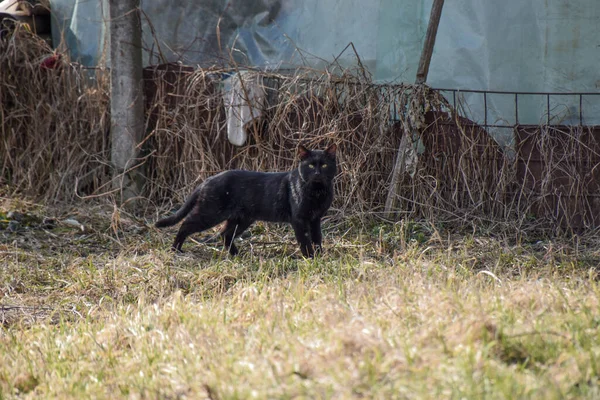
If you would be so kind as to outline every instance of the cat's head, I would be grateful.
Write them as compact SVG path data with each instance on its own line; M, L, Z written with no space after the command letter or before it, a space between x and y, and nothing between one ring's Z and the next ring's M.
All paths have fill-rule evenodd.
M299 145L298 150L298 154L300 161L298 169L302 180L306 182L325 183L331 182L337 173L336 152L337 146L333 144L323 150L309 150L302 145Z

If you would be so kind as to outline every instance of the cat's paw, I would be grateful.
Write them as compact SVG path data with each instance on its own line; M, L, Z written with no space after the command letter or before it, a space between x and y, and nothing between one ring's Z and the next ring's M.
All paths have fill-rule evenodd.
M315 245L314 250L314 255L317 256L322 256L323 252L323 249L321 245Z
M232 244L231 244L229 248L228 247L229 253L232 257L233 257L239 254L239 249L238 251L237 247Z

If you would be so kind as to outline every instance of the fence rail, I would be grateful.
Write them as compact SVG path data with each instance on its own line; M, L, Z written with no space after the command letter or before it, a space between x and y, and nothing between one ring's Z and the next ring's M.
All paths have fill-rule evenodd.
M552 116L550 104L551 97L557 97L578 96L578 115L579 125L582 126L584 121L583 104L584 98L589 97L593 97L599 100L600 92L538 92L516 91L480 90L470 90L443 88L432 88L443 95L445 92L452 93L452 104L455 109L461 104L460 96L457 100L457 94L467 93L468 94L483 94L484 119L483 124L478 124L485 127L504 128L512 127L520 125L519 116L519 98L523 96L536 96L541 98L545 98L546 112L546 121L547 125L551 125ZM507 124L503 125L499 124L490 124L488 120L489 110L488 95L509 95L514 96L514 117L515 123L511 125ZM600 101L598 106L600 107Z

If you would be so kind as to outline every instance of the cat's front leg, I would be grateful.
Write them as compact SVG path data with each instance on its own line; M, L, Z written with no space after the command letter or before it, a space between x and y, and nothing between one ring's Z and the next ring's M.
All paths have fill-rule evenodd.
M297 240L300 246L301 251L304 257L308 257L312 258L314 256L314 252L313 247L311 241L311 236L308 224L303 221L294 221L292 224L295 234Z
M311 221L310 226L311 237L315 252L318 254L322 252L322 240L321 221L319 217L315 220Z

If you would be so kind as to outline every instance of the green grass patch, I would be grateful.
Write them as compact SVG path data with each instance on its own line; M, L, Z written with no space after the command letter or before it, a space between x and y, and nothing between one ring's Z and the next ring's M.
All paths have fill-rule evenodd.
M599 398L600 332L598 272L599 253L592 240L564 241L537 240L530 243L476 234L457 235L423 222L324 224L326 254L311 261L300 257L290 228L260 224L238 243L242 255L230 258L218 243L187 242L182 256L168 251L175 230L158 231L150 223L102 206L78 211L20 207L17 211L34 216L14 230L0 229L0 398L210 398L215 399L260 398ZM54 226L43 225L50 218L56 220ZM85 227L65 222L72 218ZM12 210L5 206L0 217Z

